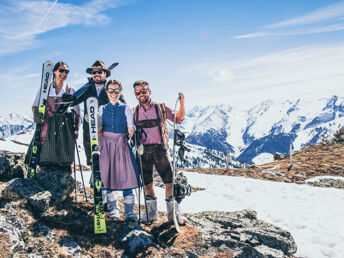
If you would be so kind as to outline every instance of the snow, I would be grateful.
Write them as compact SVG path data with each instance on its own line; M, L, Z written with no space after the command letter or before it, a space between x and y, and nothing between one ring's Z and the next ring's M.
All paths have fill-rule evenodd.
M254 164L260 165L263 164L270 162L273 162L274 160L273 155L269 153L261 153L261 154L257 156L252 160Z
M300 185L288 183L275 182L246 178L210 175L201 175L197 173L184 172L192 186L203 187L207 190L194 193L183 201L183 212L198 212L206 210L212 210L235 211L249 208L257 211L258 219L260 219L280 227L290 232L295 239L298 249L296 256L307 257L341 257L344 252L344 226L343 215L340 211L344 206L344 190L329 188L318 188L307 185ZM160 201L163 197L163 193L159 192Z
M306 180L307 184L309 182L311 183L320 181L324 179L342 180L344 181L344 177L338 176L316 176L318 177L314 177L310 179L308 179Z

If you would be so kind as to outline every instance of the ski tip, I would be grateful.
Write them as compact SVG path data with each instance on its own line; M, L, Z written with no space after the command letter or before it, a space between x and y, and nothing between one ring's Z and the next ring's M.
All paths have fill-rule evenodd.
M115 63L114 63L107 68L109 70L111 70L118 66L120 64L117 62Z

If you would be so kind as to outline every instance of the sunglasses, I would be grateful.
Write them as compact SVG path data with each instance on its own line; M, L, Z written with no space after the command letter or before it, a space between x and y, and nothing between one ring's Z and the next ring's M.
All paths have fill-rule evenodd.
M103 70L100 70L96 71L92 71L92 73L93 75L98 74L102 74L103 72Z
M149 91L149 89L144 89L140 90L135 90L135 95L138 96L141 94L147 94Z
M122 91L121 90L117 88L118 89L113 89L109 88L107 91L111 94L113 93L118 94Z
M61 68L60 68L57 70L61 73L65 72L67 75L69 72L69 70Z

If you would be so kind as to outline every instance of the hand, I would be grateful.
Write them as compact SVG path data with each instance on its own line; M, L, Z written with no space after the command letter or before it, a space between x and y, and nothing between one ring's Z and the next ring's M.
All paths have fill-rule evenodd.
M99 139L103 136L103 132L101 131L99 131L98 134L98 139Z
M128 129L128 133L130 139L132 137L135 131L135 128L134 127L129 127Z
M62 96L63 103L64 102L72 102L76 99L75 96L72 95L68 93L64 93Z
M184 95L181 91L179 94L180 102L181 105L184 105Z

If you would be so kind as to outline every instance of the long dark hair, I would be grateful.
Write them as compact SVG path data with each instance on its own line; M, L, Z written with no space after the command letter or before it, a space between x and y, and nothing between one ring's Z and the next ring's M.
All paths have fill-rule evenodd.
M113 80L109 80L106 85L105 88L107 91L108 89L108 88L110 84L114 84L118 85L120 90L122 91L122 84L117 80L111 79ZM126 99L125 101L124 97L122 93L119 98L119 102L120 101L125 104L126 104Z
M60 61L56 63L53 69L53 71L54 71L58 70L60 66L65 65L69 68L67 64L65 62L61 61Z
M54 72L60 68L60 66L65 65L68 67L66 68L70 68L68 66L65 62L61 61L60 61L56 63L53 69L53 72ZM55 78L55 74L53 73L53 82Z

